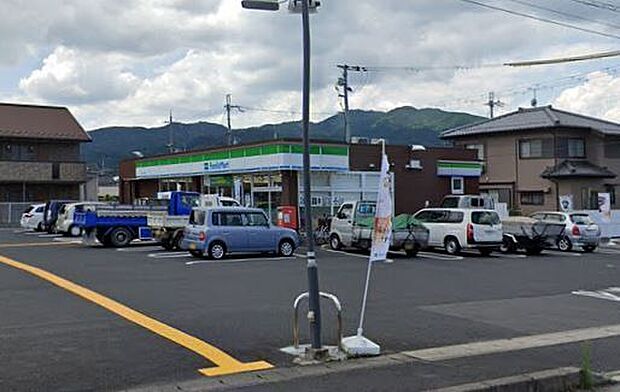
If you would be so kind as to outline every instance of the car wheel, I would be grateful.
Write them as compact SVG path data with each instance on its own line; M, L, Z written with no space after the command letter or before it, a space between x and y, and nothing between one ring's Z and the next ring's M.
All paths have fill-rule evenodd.
M213 242L209 247L208 253L210 258L216 260L220 260L224 258L226 254L226 248L224 244L220 242Z
M173 238L168 237L161 239L161 245L164 249L168 251L172 251L174 248Z
M532 246L526 248L526 254L530 256L534 256L539 255L542 253L543 249L543 247L539 246Z
M558 241L557 245L559 250L566 252L572 250L572 244L569 238L565 237L563 237Z
M204 255L203 251L199 250L190 250L189 252L192 256L196 258L200 258L204 257Z
M482 248L478 250L480 251L479 252L482 256L487 257L491 255L492 251L492 249Z
M37 226L35 230L35 231L40 232L44 231L43 230L43 226L41 221Z
M335 234L330 237L330 241L329 241L331 249L335 250L339 250L342 248L342 244L338 235Z
M184 238L184 235L182 230L181 232L176 235L173 244L175 249L180 250L181 250L181 245Z
M109 236L112 246L117 247L125 247L129 245L133 238L132 232L125 228L122 227L114 229Z
M282 240L279 245L278 250L279 255L285 257L290 257L294 254L295 248L294 243L290 240L286 239L288 240Z
M592 253L596 248L596 246L590 245L589 246L585 246L582 248L584 252L588 253Z
M408 258L409 257L416 257L419 251L419 247L420 246L416 245L414 247L410 249L406 249L405 252Z
M517 250L516 245L512 239L510 238L504 237L504 238L500 247L500 252L505 253L513 253Z
M82 235L82 228L74 225L75 226L71 226L68 232L71 237L78 237Z
M461 247L457 239L453 237L449 237L445 239L444 244L444 248L447 253L451 255L456 255L461 252Z

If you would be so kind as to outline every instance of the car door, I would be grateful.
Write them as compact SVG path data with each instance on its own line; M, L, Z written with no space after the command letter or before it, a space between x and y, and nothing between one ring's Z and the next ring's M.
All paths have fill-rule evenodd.
M244 218L245 230L248 239L247 250L254 252L272 251L276 249L275 238L275 231L271 228L268 220L264 213L256 211L258 212L249 212L243 214Z
M443 246L443 237L444 229L440 223L440 219L443 215L441 210L422 210L415 215L415 218L423 223L425 227L429 230L429 246Z
M501 221L498 214L493 211L471 211L471 222L473 229L474 242L483 243L498 243L502 241L503 235L501 225Z
M332 220L331 227L331 231L339 236L341 242L346 246L350 246L352 239L352 233L353 215L354 203L344 203L340 208L335 216Z
M222 233L228 252L244 252L248 251L248 237L244 223L244 217L242 212L222 212L220 215L220 221Z

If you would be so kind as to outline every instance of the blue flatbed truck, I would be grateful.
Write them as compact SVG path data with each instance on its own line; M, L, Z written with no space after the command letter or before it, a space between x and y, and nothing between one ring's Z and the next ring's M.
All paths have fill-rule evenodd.
M94 206L83 212L76 213L74 219L76 225L82 228L86 243L94 243L95 238L103 245L109 247L126 247L135 239L145 240L152 239L152 231L148 224L149 217L160 215L178 216L188 216L192 208L198 205L200 198L200 194L195 192L176 191L169 193L170 198L153 200L147 205L124 205Z

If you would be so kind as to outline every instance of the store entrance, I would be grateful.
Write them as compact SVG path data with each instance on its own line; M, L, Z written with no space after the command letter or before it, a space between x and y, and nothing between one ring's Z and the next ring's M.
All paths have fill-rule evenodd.
M251 180L251 194L252 204L254 207L263 209L271 220L271 222L277 222L277 209L281 206L282 198L282 176L278 173L271 173L273 174L253 175Z

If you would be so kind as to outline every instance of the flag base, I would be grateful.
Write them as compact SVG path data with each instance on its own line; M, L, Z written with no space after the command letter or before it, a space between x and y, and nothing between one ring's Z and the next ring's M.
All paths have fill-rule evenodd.
M376 356L380 355L380 346L368 339L361 335L357 335L348 337L342 339L342 348L349 356L356 357Z

